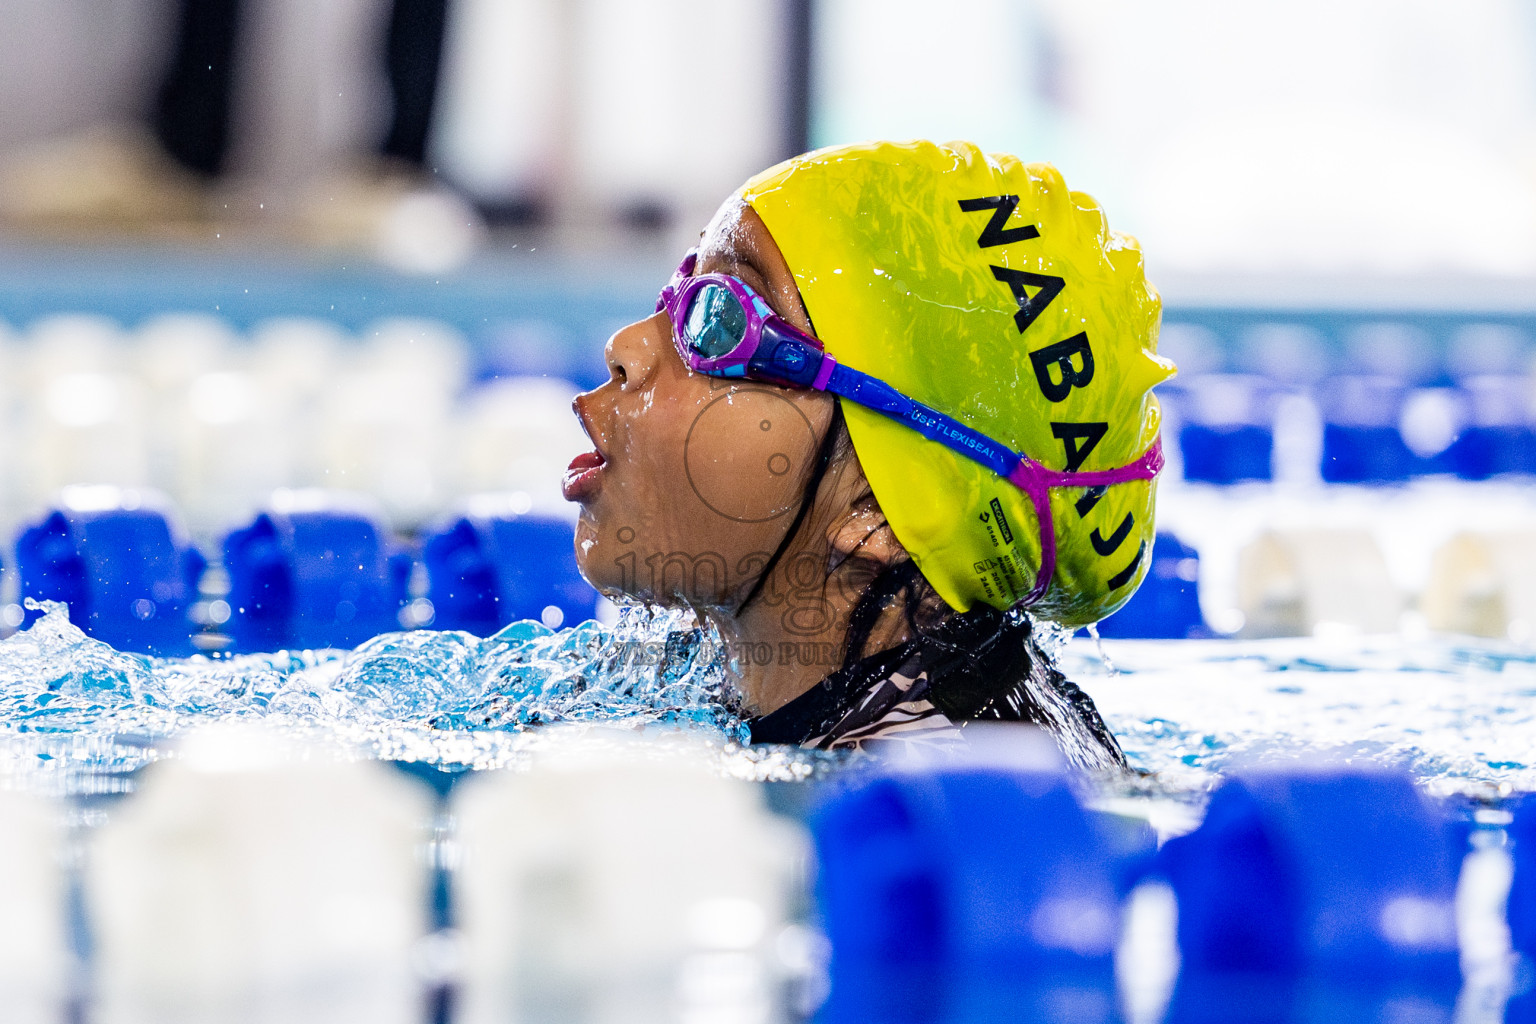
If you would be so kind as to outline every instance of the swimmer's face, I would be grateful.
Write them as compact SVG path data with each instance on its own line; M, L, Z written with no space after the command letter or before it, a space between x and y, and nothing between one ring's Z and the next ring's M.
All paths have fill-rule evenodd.
M582 504L575 549L582 573L601 590L665 604L734 608L746 595L794 520L812 476L820 442L832 421L834 399L820 392L791 390L753 382L729 382L691 372L675 349L670 322L664 310L619 330L606 344L607 383L576 398L574 408L596 450L575 460L564 481L567 498ZM787 263L758 215L737 198L723 205L702 236L695 274L726 273L738 276L764 297L779 315L804 330L812 330Z

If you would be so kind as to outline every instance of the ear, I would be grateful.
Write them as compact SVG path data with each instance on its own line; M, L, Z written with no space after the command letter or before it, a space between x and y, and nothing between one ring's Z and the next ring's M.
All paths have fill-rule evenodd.
M877 501L865 485L862 494L850 504L847 512L832 528L829 539L834 567L852 559L874 564L879 569L907 559L907 552L896 538Z

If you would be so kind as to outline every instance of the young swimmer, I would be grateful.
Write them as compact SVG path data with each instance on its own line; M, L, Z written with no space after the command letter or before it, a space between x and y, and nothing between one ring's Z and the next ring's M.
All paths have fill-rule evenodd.
M754 741L837 748L883 739L950 741L966 720L1026 721L1050 728L1071 758L1092 767L1122 764L1120 750L1089 699L1057 671L1036 637L1036 618L1073 626L1097 621L1128 600L1148 568L1160 447L1154 386L1175 372L1155 351L1161 301L1145 280L1138 243L1110 230L1092 198L1069 190L1054 167L981 152L969 143L840 146L803 155L756 176L724 203L662 293L655 314L616 332L605 348L610 380L573 404L596 449L574 460L564 480L565 497L582 505L575 546L582 573L603 592L693 609L725 638Z

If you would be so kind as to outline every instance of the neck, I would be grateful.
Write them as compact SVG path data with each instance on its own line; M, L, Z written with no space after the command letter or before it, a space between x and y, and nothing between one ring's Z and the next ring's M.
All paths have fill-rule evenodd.
M847 564L820 578L815 590L793 584L798 564L800 580L806 577L804 560L819 555L802 550L775 567L759 596L738 614L719 608L702 609L699 614L715 626L726 644L736 682L747 714L769 714L806 692L842 666L851 613L868 580L868 569ZM874 654L908 639L904 614L898 602L886 610L869 635L864 654Z
M738 616L722 610L708 610L703 613L724 639L735 679L748 714L759 715L770 713L804 693L841 666L846 630L846 615L818 615L818 609L806 600L797 601L789 591L777 591L777 600L758 599ZM819 618L826 622L822 628L807 629Z
M776 557L770 557L768 571L735 607L697 608L700 617L714 625L724 641L746 713L760 716L778 710L841 667L852 610L881 567L901 552L877 507L856 461L851 457L827 473L841 425L841 410L836 406L818 453L819 466L808 485L807 498ZM885 611L869 634L864 652L874 654L906 639L905 615L898 603ZM822 502L822 516L811 510ZM826 508L841 510L829 517Z

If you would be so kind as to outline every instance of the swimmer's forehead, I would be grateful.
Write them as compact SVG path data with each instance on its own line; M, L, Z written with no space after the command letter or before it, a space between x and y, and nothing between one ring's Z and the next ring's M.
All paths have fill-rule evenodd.
M737 195L725 202L701 234L695 274L722 273L739 277L767 300L775 312L802 330L811 331L812 327L792 271L766 225L754 210Z

